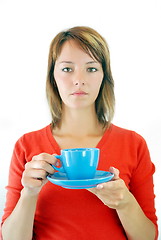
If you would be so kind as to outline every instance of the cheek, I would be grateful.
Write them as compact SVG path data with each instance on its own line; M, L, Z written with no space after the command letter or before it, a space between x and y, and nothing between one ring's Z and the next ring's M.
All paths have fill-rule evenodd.
M99 82L97 78L96 81L94 81L93 85L92 83L93 92L95 96L96 99L98 95L99 94L100 88L102 84L103 79L99 79L101 80Z
M101 86L103 80L103 76L101 73L101 75L94 79L93 84L93 88L95 88L95 90L99 92L99 90Z
M67 85L68 82L66 78L63 74L56 72L54 72L54 78L56 83L59 90L62 90L60 89Z

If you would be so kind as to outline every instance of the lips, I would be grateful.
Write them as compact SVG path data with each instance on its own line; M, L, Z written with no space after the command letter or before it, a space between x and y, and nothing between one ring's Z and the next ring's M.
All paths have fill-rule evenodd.
M87 95L87 93L83 91L75 91L77 92L73 92L72 95L76 95L80 96L83 95Z

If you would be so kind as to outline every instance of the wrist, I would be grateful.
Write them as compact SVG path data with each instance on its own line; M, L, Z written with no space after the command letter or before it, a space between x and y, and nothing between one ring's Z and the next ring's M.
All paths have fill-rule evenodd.
M129 209L132 209L136 204L136 200L130 191L127 191L127 192L126 196L122 202L122 203L117 206L116 211L127 211L127 212L131 210Z
M33 198L37 199L38 195L39 195L39 191L36 191L32 189L24 187L21 191L21 197L24 198Z
M131 212L134 210L135 212L136 207L137 207L139 206L136 200L130 191L127 195L127 196L124 202L120 205L119 205L117 209L116 208L117 213L124 214Z

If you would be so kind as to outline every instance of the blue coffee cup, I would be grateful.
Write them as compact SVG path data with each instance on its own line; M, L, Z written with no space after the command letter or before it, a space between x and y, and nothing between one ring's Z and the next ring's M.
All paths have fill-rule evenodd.
M60 160L62 166L61 167L57 167L54 165L52 165L54 169L60 172L66 173L67 177L72 180L87 179L91 179L95 177L96 172L98 164L99 158L99 152L100 152L98 148L75 148L71 149L65 149L61 150L61 155L55 155L53 156Z

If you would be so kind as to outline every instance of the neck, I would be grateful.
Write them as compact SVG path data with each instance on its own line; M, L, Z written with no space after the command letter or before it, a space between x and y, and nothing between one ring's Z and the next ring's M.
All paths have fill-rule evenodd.
M86 136L96 134L101 134L99 133L103 131L103 126L99 123L94 107L92 108L80 109L76 109L72 110L67 108L63 109L62 118L58 126L55 130L62 134L66 134L76 136Z

